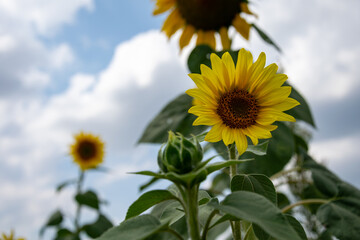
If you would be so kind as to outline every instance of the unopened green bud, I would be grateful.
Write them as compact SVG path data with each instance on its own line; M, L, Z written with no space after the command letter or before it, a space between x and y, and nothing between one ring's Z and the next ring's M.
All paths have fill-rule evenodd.
M198 166L201 161L203 157L203 152L202 148L200 144L195 137L188 139L182 135L178 133L177 135L170 131L169 136L167 143L160 148L158 156L158 162L160 169L164 172L175 172L179 174L184 174L190 172Z

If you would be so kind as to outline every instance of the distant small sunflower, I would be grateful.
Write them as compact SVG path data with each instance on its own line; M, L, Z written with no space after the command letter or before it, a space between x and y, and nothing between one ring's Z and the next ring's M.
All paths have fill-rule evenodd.
M2 233L2 239L0 237L0 240L21 240L25 240L25 238L15 238L14 235L14 231L12 230L10 234L10 235L7 236L5 233Z
M240 13L252 14L248 8L247 1L243 0L156 0L156 7L152 14L157 15L163 13L169 10L170 13L164 23L162 29L169 38L177 31L182 29L182 34L179 43L181 49L189 44L190 41L195 33L197 36L197 40L196 45L202 44L206 44L215 49L216 45L215 34L219 32L223 48L224 49L229 49L231 42L228 35L228 30L231 25L247 40L249 39L250 25L240 15Z
M70 146L70 153L74 160L74 162L78 164L82 170L85 170L96 167L103 162L104 152L104 144L100 138L89 133L80 132L80 133L74 136L76 142Z
M278 126L272 124L276 121L289 121L294 122L295 118L283 112L290 109L300 104L296 100L288 97L291 92L291 86L282 86L287 79L286 74L277 74L278 67L275 63L265 67L266 56L263 52L253 64L252 54L248 51L241 49L238 54L238 58L236 67L232 58L228 52L224 53L220 59L214 52L210 57L212 69L205 65L201 65L201 74L188 74L198 87L185 92L194 98L193 105L188 111L198 117L192 125L207 125L212 126L211 130L206 134L205 140L211 142L217 142L222 140L226 146L235 142L240 155L246 151L248 144L246 135L251 139L254 145L258 144L258 139L271 138L271 131L275 130Z

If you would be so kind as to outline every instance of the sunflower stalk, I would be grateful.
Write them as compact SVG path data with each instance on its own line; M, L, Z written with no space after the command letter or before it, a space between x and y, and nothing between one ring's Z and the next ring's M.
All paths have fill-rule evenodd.
M75 223L75 232L78 233L80 232L80 223L79 225L81 209L81 204L77 203L77 207L76 212L74 223ZM83 185L85 172L82 170L80 170L79 178L77 183L76 194L77 195L81 193L82 185Z
M200 230L199 226L198 209L198 191L199 186L198 184L192 187L188 187L185 192L184 200L186 208L185 210L186 212L187 221L189 233L191 240L200 240Z
M231 221L232 230L233 234L234 240L241 240L241 226L240 221ZM237 159L236 152L236 146L235 144L232 144L228 145L229 160L235 160ZM237 164L235 164L230 166L230 181L236 174L237 176Z

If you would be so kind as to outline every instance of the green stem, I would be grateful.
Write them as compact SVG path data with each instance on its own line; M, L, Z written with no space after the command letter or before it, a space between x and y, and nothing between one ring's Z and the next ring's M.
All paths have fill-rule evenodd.
M184 240L182 236L177 232L174 230L170 228L167 229L163 231L168 232L172 234L178 238L180 240Z
M282 211L284 213L288 211L297 206L309 204L322 204L330 202L328 201L330 200L320 199L305 199L307 200L302 200L298 202L294 203L283 208Z
M215 210L211 212L204 227L204 229L202 235L202 240L206 240L207 233L210 228L209 227L209 226L211 222L211 221L215 215L220 211L217 210Z
M299 167L295 167L287 170L283 170L277 173L270 177L271 180L273 180L286 175L289 173L293 172L294 171L298 171L302 169Z
M80 223L79 225L80 218L81 206L78 202L77 205L77 206L75 218L75 224L76 232L79 232L80 228ZM79 178L77 184L76 195L80 194L81 192L82 185L84 180L84 171L82 170L80 170Z
M232 221L232 229L234 240L241 240L241 228L240 221ZM235 144L232 144L228 146L229 158L229 160L235 160L237 159L236 154L236 148ZM235 164L230 166L230 182L234 176L237 175L237 164Z
M186 213L188 228L191 240L200 240L200 231L198 215L198 189L199 187L200 186L196 185L192 187L188 187L186 190L186 199L184 199L184 200L186 204L186 210L185 208Z

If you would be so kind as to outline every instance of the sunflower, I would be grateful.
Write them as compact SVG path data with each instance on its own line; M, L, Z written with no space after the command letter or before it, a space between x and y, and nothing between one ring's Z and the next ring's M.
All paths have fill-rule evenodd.
M80 132L80 133L74 136L76 142L70 146L70 153L74 160L74 162L78 164L83 171L88 169L97 167L101 163L103 162L104 152L104 144L100 138L89 133Z
M14 231L12 230L10 234L10 235L7 236L5 233L2 233L2 238L0 238L0 240L25 240L25 238L15 238L14 235Z
M291 92L291 86L282 86L287 79L286 74L276 74L278 67L275 63L265 67L266 57L264 53L260 54L258 59L253 63L253 59L252 54L242 48L239 52L236 67L232 58L228 52L223 53L221 60L214 52L210 57L212 69L205 65L201 65L201 74L189 74L190 78L196 83L197 88L187 90L186 93L194 98L194 106L189 109L189 113L199 116L192 125L207 125L212 126L211 130L206 134L205 140L211 142L217 142L222 140L226 146L235 142L239 153L242 154L247 148L248 144L246 136L250 138L254 145L258 144L258 139L272 138L271 131L275 130L278 126L272 124L276 121L287 121L294 122L295 118L283 112L299 105L298 101L288 97Z
M177 30L182 29L182 34L179 43L181 49L188 45L194 34L197 34L197 38L196 45L202 44L206 44L215 49L216 45L215 34L219 32L223 48L224 49L230 49L231 42L228 35L228 28L232 26L247 40L249 39L250 25L240 15L240 13L252 14L248 8L247 1L241 0L156 0L156 7L153 13L155 15L163 13L167 11L171 11L164 23L162 29L166 34L170 38Z

